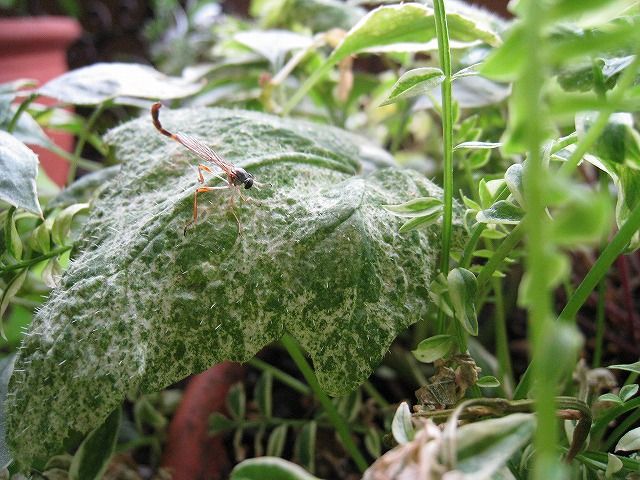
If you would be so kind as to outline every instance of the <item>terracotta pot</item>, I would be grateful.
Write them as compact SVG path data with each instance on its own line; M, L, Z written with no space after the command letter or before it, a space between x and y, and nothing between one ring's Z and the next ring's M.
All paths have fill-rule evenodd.
M0 18L0 83L22 78L35 79L41 84L67 71L66 50L72 42L79 38L82 30L78 22L70 18L64 17L46 16L42 17ZM65 185L68 169L68 163L58 156L34 145L33 149L39 156L41 165L52 179L60 185ZM62 148L69 151L73 148L73 136L65 133L47 132L53 141ZM45 99L37 100L45 104L53 104Z

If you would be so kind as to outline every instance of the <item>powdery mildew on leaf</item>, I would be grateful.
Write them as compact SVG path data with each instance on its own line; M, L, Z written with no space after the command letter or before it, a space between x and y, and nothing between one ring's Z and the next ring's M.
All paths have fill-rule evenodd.
M70 432L86 433L100 424L131 390L155 391L223 360L245 361L287 331L298 339L311 356L321 384L330 394L341 395L361 384L380 361L396 335L418 320L426 305L427 291L438 248L437 227L399 235L401 221L380 207L418 197L442 195L438 188L414 172L386 168L365 176L357 175L371 148L352 135L334 128L243 111L200 109L161 112L167 129L185 131L202 139L269 186L248 192L252 202L235 201L235 211L243 227L240 232L229 207L230 192L202 194L199 224L183 237L183 228L191 215L196 160L180 146L157 133L146 116L115 129L107 136L123 166L119 175L109 180L94 207L74 259L61 284L38 313L20 351L11 383L8 404L9 440L18 462L27 464L55 453ZM210 178L211 186L222 181Z

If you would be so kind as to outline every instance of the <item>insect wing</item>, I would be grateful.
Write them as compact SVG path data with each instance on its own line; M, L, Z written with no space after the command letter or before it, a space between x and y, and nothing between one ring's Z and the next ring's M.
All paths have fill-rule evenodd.
M181 133L177 133L175 136L178 141L195 154L204 160L214 163L228 174L232 173L233 165L226 161L212 149L202 142L191 136Z

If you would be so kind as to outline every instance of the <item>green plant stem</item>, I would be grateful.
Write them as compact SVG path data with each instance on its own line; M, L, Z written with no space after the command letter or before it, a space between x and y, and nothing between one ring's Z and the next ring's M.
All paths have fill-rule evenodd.
M12 264L0 269L0 275L11 271L18 270L29 267L33 265L43 261L57 256L62 254L67 251L71 250L72 246L65 246L54 249L47 253L31 259L19 262Z
M75 178L78 166L78 160L80 157L83 149L88 137L94 126L97 120L102 113L112 102L107 101L98 105L96 109L91 114L83 128L80 136L77 141L73 156L71 160L67 180L67 184L71 184Z
M285 385L303 395L311 395L312 393L311 389L305 384L292 376L268 363L261 360L261 359L255 357L248 361L249 365L262 371L270 373L273 377Z
M498 361L499 369L504 390L510 397L512 393L514 384L512 367L510 357L508 335L501 280L497 278L492 278L492 286L494 293L494 306L495 310L494 315L496 355Z
M283 345L300 370L311 389L322 406L341 440L343 445L361 472L365 471L368 465L364 457L357 447L352 437L348 425L338 412L326 393L322 389L311 367L306 360L299 346L293 337L288 334L284 334L281 340Z
M524 174L524 194L527 212L526 228L527 242L526 272L528 277L527 294L529 336L534 357L541 355L545 347L546 335L551 334L552 322L552 299L548 266L550 250L548 243L550 236L545 204L547 171L541 151L543 136L542 86L546 82L542 54L546 51L542 28L545 12L542 3L533 0L524 4L522 31L529 58L514 86L514 101L528 116L521 126L524 132L528 156ZM556 384L553 376L543 369L540 363L534 363L533 368L536 385L536 410L538 423L534 437L534 445L536 452L532 478L536 480L546 480L550 473L557 470L557 421L555 415L555 394Z
M482 297L484 290L491 279L493 274L512 250L513 250L523 237L525 230L524 223L526 223L526 219L523 219L505 238L495 251L491 257L480 271L477 278L478 288L478 298Z
M592 367L595 368L599 367L601 363L605 323L605 307L606 285L606 275L600 280L597 289L598 298L596 316L596 326L595 343ZM609 184L607 176L601 172L599 180L600 192L607 192ZM605 248L609 236L605 233L600 244L600 252ZM601 73L600 69L593 69L596 70Z
M443 183L444 197L442 243L440 270L445 276L449 273L453 212L453 103L451 86L452 82L451 52L450 54L448 28L445 9L443 0L434 0L434 10L440 66L445 76L441 85L442 105L443 167ZM443 315L438 314L437 333L444 333Z
M97 171L105 167L100 163L80 157L68 152L65 150L54 144L53 145L46 147L56 154L60 156L71 163L76 162L78 167L80 167L92 172Z
M606 451L611 451L611 450L619 439L634 425L640 420L640 409L637 409L632 413L619 424L608 437L603 450Z
M578 311L586 301L589 295L605 275L615 260L624 250L637 230L640 229L640 204L635 206L627 220L602 252L581 283L576 289L564 308L558 317L558 320L567 323L572 323ZM530 387L531 381L531 365L525 372L520 381L514 393L514 399L524 398ZM536 363L534 358L532 365Z
M611 94L603 109L599 113L597 118L589 128L585 135L578 143L574 151L560 169L561 173L568 175L575 170L582 159L589 149L602 133L607 124L609 117L621 103L624 97L625 92L632 84L636 77L636 72L640 63L640 55L636 55L633 61L623 72L618 81L615 89Z
M7 127L7 132L12 134L18 122L21 115L35 99L39 95L35 93L32 93L23 100L18 107L15 113L11 119Z
M379 406L383 409L389 407L389 403L379 391L372 385L370 381L365 381L362 386L369 396L374 399Z

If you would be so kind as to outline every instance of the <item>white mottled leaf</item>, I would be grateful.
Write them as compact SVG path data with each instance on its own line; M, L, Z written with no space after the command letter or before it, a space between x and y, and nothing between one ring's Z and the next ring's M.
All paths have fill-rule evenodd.
M119 97L123 97L166 100L187 97L196 93L202 88L202 84L188 82L176 77L170 77L146 65L131 63L99 63L71 71L53 79L39 89L39 94L51 97L66 103L82 105L95 105L110 100L115 100Z
M10 204L42 216L42 212L38 199L36 188L36 180L38 168L38 159L35 153L9 133L0 130L0 199Z
M426 304L425 286L430 284L439 249L438 225L401 235L397 230L403 220L386 211L381 205L400 204L414 197L441 196L441 189L412 171L386 168L361 176L358 169L376 149L360 138L336 128L240 110L196 109L162 111L162 121L169 130L182 130L216 147L221 155L246 169L267 186L245 192L253 201L236 200L231 212L230 191L213 192L199 196L200 216L197 225L183 235L184 226L192 218L193 192L198 183L194 168L197 161L185 148L156 132L148 116L125 124L108 134L116 158L123 162L119 175L105 180L101 197L95 200L72 262L48 300L35 317L20 354L11 385L8 430L17 461L25 464L52 454L71 431L87 432L95 428L134 389L151 393L224 360L245 361L287 332L296 337L313 361L321 386L336 397L354 389L371 374L397 335L419 319ZM462 228L457 226L454 240L461 244ZM219 178L208 176L208 185L221 185Z

